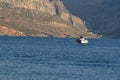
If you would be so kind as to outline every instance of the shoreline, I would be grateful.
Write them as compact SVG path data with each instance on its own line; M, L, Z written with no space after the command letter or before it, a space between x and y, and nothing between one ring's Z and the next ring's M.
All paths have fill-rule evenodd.
M11 36L5 35L1 36L0 34L0 37L22 37L23 38L27 37L31 37L35 38L33 37L40 38L80 38L78 37L67 37L55 36L32 36L28 35L26 36ZM86 37L85 38L92 39L96 39L105 38L103 37Z

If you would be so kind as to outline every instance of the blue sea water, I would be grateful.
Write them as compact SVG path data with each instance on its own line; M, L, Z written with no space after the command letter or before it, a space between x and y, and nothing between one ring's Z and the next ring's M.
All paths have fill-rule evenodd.
M77 43L75 38L60 38L40 37L0 37L0 80L120 80L120 39L89 39L89 43L87 44L83 44Z

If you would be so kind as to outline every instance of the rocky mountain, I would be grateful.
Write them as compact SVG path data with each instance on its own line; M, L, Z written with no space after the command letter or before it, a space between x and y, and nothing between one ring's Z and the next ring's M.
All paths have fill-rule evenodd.
M70 13L69 12L64 6L61 0L0 0L0 35L18 36L27 36L25 35L32 36L50 36L67 37L77 37L80 35L82 35L88 37L94 37L99 36L88 31L87 27L86 26L83 21L79 18L75 16Z
M95 33L101 34L107 37L120 37L120 0L74 0L76 1L70 0L63 0L63 1L66 6L70 11L71 12L76 15L80 17L84 20L86 21L86 25L87 25L89 29ZM71 6L72 5L74 6Z

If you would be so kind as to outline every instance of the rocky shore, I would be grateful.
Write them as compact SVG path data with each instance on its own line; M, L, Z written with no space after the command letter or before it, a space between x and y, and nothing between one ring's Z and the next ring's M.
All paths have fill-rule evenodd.
M71 14L64 6L61 0L40 0L42 1L36 0L16 0L0 0L0 35L17 36L44 36L61 37L79 37L79 35L83 35L83 36L92 38L94 37L98 37L100 36L93 33L89 31L84 23L84 21L77 17Z

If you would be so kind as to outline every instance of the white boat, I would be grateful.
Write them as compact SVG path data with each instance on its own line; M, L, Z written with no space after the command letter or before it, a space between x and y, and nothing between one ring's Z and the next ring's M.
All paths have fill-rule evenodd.
M88 43L88 40L84 39L86 40L81 40L81 43L86 44Z
M84 38L81 38L76 41L83 44L87 44L88 42L88 40Z

